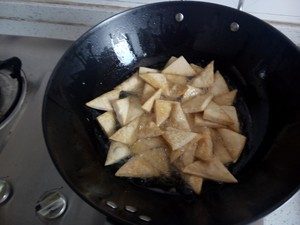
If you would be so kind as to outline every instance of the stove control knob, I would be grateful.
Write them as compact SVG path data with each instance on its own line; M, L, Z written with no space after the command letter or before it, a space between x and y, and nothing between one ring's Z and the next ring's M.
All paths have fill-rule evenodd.
M6 180L0 179L0 204L4 203L10 196L12 193L12 189L10 185Z
M44 219L48 219L49 220L57 218L63 215L66 210L67 206L67 201L65 197L59 192L58 191L54 191L52 192L48 192L44 194L36 204L35 210L36 210L37 215Z

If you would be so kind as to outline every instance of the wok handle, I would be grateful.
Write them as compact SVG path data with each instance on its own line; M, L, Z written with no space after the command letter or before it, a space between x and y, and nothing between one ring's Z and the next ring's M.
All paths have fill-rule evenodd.
M239 0L238 3L237 9L241 11L243 10L243 8L245 0Z

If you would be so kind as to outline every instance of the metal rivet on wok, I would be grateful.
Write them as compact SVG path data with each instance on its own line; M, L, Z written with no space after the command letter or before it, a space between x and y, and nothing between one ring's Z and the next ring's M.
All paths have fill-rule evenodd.
M112 201L106 201L106 205L107 205L112 208L115 209L119 207L116 205L117 204Z
M184 17L185 16L181 13L177 13L175 16L176 21L179 22L183 21Z
M146 222L150 222L151 220L152 219L148 216L144 215L140 215L139 218L140 219Z
M125 208L126 211L133 213L137 212L137 209L136 208L132 206L126 205Z
M230 30L234 32L238 31L239 29L239 24L235 22L232 22L230 25Z
M259 77L262 79L265 79L266 78L266 74L265 71L263 71L259 73Z

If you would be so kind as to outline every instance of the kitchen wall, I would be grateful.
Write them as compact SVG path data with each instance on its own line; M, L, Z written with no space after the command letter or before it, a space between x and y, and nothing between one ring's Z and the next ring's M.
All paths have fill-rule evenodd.
M124 10L144 4L156 2L160 2L161 0L67 0L0 0L0 34L20 35L29 36L53 38L70 40L74 40L91 27L104 19ZM282 32L298 45L300 45L300 0L245 0L243 10L266 21L274 26ZM239 0L207 0L210 2L224 5L236 8Z

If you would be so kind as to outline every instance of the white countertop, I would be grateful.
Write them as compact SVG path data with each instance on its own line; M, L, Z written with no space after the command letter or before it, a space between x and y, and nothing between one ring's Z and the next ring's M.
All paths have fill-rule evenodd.
M76 40L82 34L93 26L107 18L115 14L130 8L142 5L148 3L159 2L163 0L51 0L0 0L0 34L36 37L42 37L67 40ZM244 4L243 10L269 23L283 33L295 43L300 46L300 0L246 0ZM208 2L216 3L236 8L238 0L205 0Z
M277 209L262 219L251 224L252 225L299 225L300 223L300 192L299 190L296 194L285 203Z

